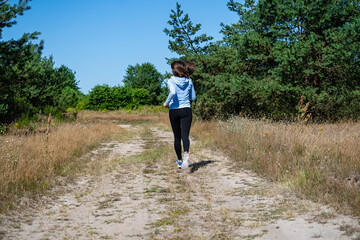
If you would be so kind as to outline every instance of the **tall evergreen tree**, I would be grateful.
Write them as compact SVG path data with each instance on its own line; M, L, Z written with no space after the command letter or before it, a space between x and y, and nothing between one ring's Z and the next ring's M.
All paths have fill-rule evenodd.
M17 23L14 19L18 16L16 15L23 15L23 11L30 9L30 7L26 4L30 1L28 0L19 0L18 4L10 5L8 0L0 0L0 39L2 38L2 34L3 28L7 27L11 27L13 25Z
M201 26L199 23L195 24L191 21L189 15L182 10L180 4L176 2L176 10L171 10L170 19L168 22L169 28L164 28L164 33L170 37L168 48L179 55L179 58L168 59L168 63L179 59L187 60L193 62L199 69L193 76L194 85L198 93L206 91L208 82L203 75L197 73L204 73L209 71L207 66L209 63L207 57L208 54L213 51L216 46L213 42L212 44L213 37L205 34L200 34Z
M176 3L176 10L171 10L170 19L168 23L173 29L164 28L164 32L173 40L169 40L169 49L177 54L186 56L193 55L198 55L205 54L209 47L208 42L214 38L205 34L198 35L198 32L201 28L201 24L196 24L194 25L190 19L188 14L183 15L184 13L179 3Z
M223 41L208 45L207 51L200 51L200 67L195 76L195 87L200 90L198 101L195 111L204 118L215 116L226 117L232 114L244 113L254 116L268 115L274 118L292 118L298 115L300 109L304 109L305 103L310 103L306 113L318 119L360 118L360 86L359 82L360 70L359 58L360 40L359 21L360 7L359 0L352 1L344 0L316 0L312 1L300 0L245 0L242 4L231 0L228 4L229 9L239 15L239 21L230 25L222 25ZM169 48L173 49L174 43L181 42L176 39L187 39L186 32L181 30L181 25L174 22L175 14L182 15L182 11L172 11L170 24L174 27L172 32L183 36L168 35L175 40L169 42ZM179 44L182 48L177 52L186 59L193 60L191 46L184 44Z
M35 31L34 33L26 33L18 40L0 41L0 123L10 122L23 115L32 115L41 111L47 106L51 106L63 111L67 106L62 103L63 95L68 95L70 90L62 91L69 87L79 94L74 72L65 66L58 68L54 68L54 62L52 58L42 57L42 53L44 41L36 42L40 33ZM20 0L18 4L11 5L8 1L0 0L0 39L3 28L12 26L16 23L15 19L17 15L22 15L24 11L30 9L26 1Z
M236 49L240 58L247 68L244 72L250 76L267 78L275 84L283 86L290 86L297 91L291 91L286 94L302 94L310 104L309 112L321 118L344 117L354 117L359 116L359 90L360 62L359 58L360 50L360 33L359 29L360 17L360 1L336 0L318 0L312 1L298 0L276 1L262 0L255 4L254 0L246 0L244 4L237 3L232 1L228 3L230 10L236 12L239 16L239 22L232 25L223 27L226 45L230 46ZM292 102L291 106L296 106L296 99L286 98Z

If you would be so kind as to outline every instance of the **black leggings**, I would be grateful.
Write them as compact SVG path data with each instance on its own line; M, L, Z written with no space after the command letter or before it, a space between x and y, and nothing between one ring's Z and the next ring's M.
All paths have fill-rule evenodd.
M180 160L182 159L181 148L181 141L182 139L183 143L184 152L189 152L190 143L189 136L190 129L192 120L192 113L191 108L181 108L179 109L173 109L169 110L169 116L172 128L174 135L174 145L176 154L178 159Z

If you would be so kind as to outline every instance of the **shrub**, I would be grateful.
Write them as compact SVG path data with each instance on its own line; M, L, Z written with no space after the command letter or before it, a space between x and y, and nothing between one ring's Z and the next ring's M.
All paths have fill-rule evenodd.
M117 109L124 108L132 109L137 108L141 105L147 105L151 103L151 97L147 89L138 88L122 87L118 86L114 87L111 87L107 85L97 85L90 91L89 96L89 100L85 108L93 110L113 110Z

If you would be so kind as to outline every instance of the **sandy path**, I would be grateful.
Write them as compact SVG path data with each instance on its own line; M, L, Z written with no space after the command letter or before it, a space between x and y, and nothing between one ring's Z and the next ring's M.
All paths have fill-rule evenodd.
M92 158L91 163L98 162L105 169L99 174L82 174L71 184L56 187L33 207L29 207L21 211L14 211L9 215L0 215L0 238L7 239L271 239L285 240L322 239L360 239L360 227L358 219L336 214L332 209L307 201L298 199L284 187L270 183L248 171L235 169L229 160L220 153L198 147L193 143L190 169L185 171L177 169L173 160L168 160L173 156L172 143L172 134L161 126L141 126L133 127L121 125L134 133L133 139L126 142L118 142L114 141L102 144L98 149L85 156Z

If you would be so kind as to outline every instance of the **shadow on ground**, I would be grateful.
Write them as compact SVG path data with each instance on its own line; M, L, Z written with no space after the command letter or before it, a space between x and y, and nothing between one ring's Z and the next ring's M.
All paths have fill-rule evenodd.
M190 172L192 173L196 171L201 167L203 167L211 163L213 163L217 161L209 160L207 161L202 161L195 163L189 165L190 169L191 167Z

